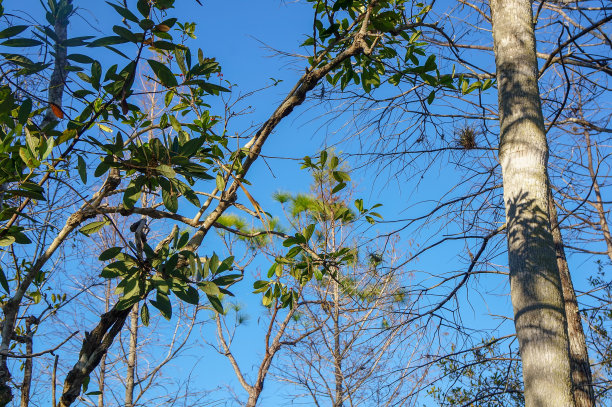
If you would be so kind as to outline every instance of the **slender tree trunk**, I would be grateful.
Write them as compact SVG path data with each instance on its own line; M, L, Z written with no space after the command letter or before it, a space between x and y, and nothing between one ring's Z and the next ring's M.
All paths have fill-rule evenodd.
M32 379L33 367L33 362L32 357L28 357L25 361L24 366L24 374L23 383L21 387L21 407L28 407L30 399L30 392ZM26 329L26 333L24 339L26 346L26 354L33 354L33 339L32 324L35 324L38 320L34 317L27 317L25 323Z
M66 64L67 48L61 42L67 40L67 32L68 20L73 11L72 4L72 0L61 0L56 8L56 12L52 15L55 21L54 30L58 40L54 46L55 56L55 65L49 82L48 99L49 103L61 107L66 75ZM1 330L2 338L0 344L0 351L5 353L9 350L15 327L17 314L19 313L21 298L27 287L20 287L15 291L18 292L3 305L3 318ZM10 384L11 376L7 363L8 357L3 353L0 357L0 406L5 406L12 401L13 397L12 390ZM54 118L51 108L49 108L41 125L45 125ZM4 194L1 190L5 189L5 184L0 187L0 194Z
M569 343L571 376L574 386L574 396L577 407L595 407L595 399L592 384L592 377L585 336L582 325L578 305L565 254L563 242L558 222L558 217L554 201L552 194L549 197L549 211L553 237L557 259L567 319Z
M55 355L53 367L51 380L52 384L52 390L51 388L52 396L52 407L57 407L56 398L57 374L57 369L59 357L59 355Z
M531 0L490 0L493 22L493 31L499 98L500 132L499 158L502 166L507 228L511 294L515 324L521 355L527 407L571 407L575 405L572 392L567 324L559 274L548 212L549 190L547 173L548 151L537 81L538 77Z
M137 359L138 322L139 308L139 304L137 303L132 307L132 311L130 315L130 337L128 355L127 371L126 376L126 383L125 406L128 407L133 407L133 398L135 382L135 371Z
M591 139L590 138L590 134L588 130L584 130L584 134L587 151L588 167L590 176L592 180L593 190L595 194L596 200L592 205L596 208L598 214L600 227L606 244L608 257L612 260L612 238L607 220L600 188L597 178L597 174L595 170L594 165Z
M99 376L99 380L98 384L100 393L98 396L98 407L104 407L104 398L106 371L106 364L107 352L102 357L100 363ZM110 280L105 283L105 313L110 310L111 285Z
M342 362L342 351L340 342L339 311L339 290L338 283L334 281L334 307L332 311L333 315L334 341L334 351L333 349L334 365L335 393L334 407L343 407L343 385Z

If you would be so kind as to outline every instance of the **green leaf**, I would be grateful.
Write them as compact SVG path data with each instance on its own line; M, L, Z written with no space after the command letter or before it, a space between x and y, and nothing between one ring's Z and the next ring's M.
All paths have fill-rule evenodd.
M139 186L135 180L132 180L126 189L123 198L123 202L124 206L128 209L132 209L140 197L142 192L142 189L140 185Z
M315 228L315 224L310 224L304 229L304 233L303 234L305 239L308 240L311 238L314 232Z
M77 157L78 162L77 166L78 172L83 183L86 184L87 182L87 171L85 162L83 158L79 155Z
M177 79L169 68L165 65L157 61L153 60L147 60L151 68L157 77L164 86L169 87L174 87L178 85Z
M219 191L223 191L225 188L225 181L223 177L219 174L217 174L216 179L216 186Z
M208 281L205 281L198 283L198 287L206 294L209 296L220 297L221 293L218 286L212 282Z
M30 27L27 25L17 25L5 29L1 31L0 32L0 39L2 39L12 37L19 34L25 30Z
M171 191L167 189L163 188L162 191L162 200L164 204L164 205L170 212L175 213L177 212L178 208L178 199L176 195Z
M112 247L110 248L105 250L100 254L99 259L101 261L106 261L116 257L121 251L123 249L120 247Z
M95 233L102 229L105 225L109 224L108 220L105 219L101 221L96 221L88 224L80 228L78 231L87 236L90 236Z
M113 32L114 32L122 38L123 38L131 42L138 42L136 35L126 28L118 25L114 25L116 26L113 26Z
M172 315L172 307L169 298L166 294L162 293L158 289L156 297L156 300L151 300L150 303L157 308L160 312L162 316L168 320L170 320Z
M170 166L164 164L160 165L155 169L160 173L160 174L168 178L175 178L176 176L176 172Z
M199 294L195 288L191 286L187 286L186 290L180 289L173 289L174 294L179 298L184 301L190 304L197 305L199 302Z
M109 170L110 166L109 164L104 161L100 163L94 172L94 175L96 178L101 176L107 172Z
M142 16L146 18L148 17L150 12L150 8L149 1L147 0L138 0L137 5L137 7Z
M141 320L144 326L148 326L149 324L149 320L150 316L148 307L146 303L144 303L142 307L140 313L141 311L140 317L141 315Z
M7 294L10 293L10 287L4 271L0 267L0 284L3 288Z
M215 296L206 295L209 301L212 306L218 313L223 314L224 312L224 310L221 301Z
M88 47L100 47L121 44L128 42L129 41L119 36L109 36L107 37L100 38L88 44Z
M220 276L222 277L215 278L212 282L218 286L222 287L230 285L239 280L242 278L242 274L229 274L231 275Z
M117 277L122 276L128 273L128 269L124 261L118 261L111 263L104 267L101 273L101 277L106 278L113 278Z
M99 90L102 71L101 65L98 61L94 61L91 65L91 75L90 80L93 87L97 90Z
M0 45L11 47L17 47L22 48L42 45L44 44L40 41L32 39L24 38L13 38L15 39L10 39L0 43Z
M431 105L435 98L435 91L431 91L428 97L427 98L427 103Z
M106 3L113 7L116 11L119 14L127 20L137 23L139 23L139 18L126 8L122 7L107 1Z
M8 236L1 237L0 240L0 246L8 246L14 243L15 242L15 238L14 236L6 235Z
M332 194L334 194L338 192L344 188L345 188L347 184L343 182L341 182L332 189Z

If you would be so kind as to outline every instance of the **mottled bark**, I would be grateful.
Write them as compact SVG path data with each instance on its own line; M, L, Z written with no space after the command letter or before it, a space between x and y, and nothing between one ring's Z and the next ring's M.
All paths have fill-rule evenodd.
M592 385L592 377L585 336L582 325L577 301L566 257L561 233L558 222L558 216L552 193L549 197L549 212L553 238L561 283L566 314L567 318L570 359L570 367L572 380L574 387L574 396L576 407L595 407L595 402L594 391Z
M507 228L511 294L516 329L522 362L526 407L574 407L570 371L570 363L566 316L548 211L549 189L547 173L548 151L537 81L538 75L531 4L530 0L490 0L493 22L493 34L499 97L500 133L499 159L502 167Z
M121 330L124 323L131 309L123 310L114 309L102 315L98 324L92 332L86 332L78 361L68 374L64 382L63 393L59 403L59 407L67 407L71 405L79 395L84 381L98 365L101 359Z

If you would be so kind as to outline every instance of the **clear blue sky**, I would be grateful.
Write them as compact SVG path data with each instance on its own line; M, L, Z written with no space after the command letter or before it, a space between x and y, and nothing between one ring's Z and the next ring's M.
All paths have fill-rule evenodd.
M294 57L280 56L266 46L289 53L305 53L298 46L312 29L312 14L310 6L292 1L264 0L203 1L203 8L191 0L179 2L176 14L180 20L197 22L197 39L191 46L202 48L206 56L216 57L223 67L223 78L235 84L234 92L248 92L270 85L274 79L282 82L251 97L243 105L253 106L253 113L234 121L235 131L241 132L266 119L299 77L305 65ZM258 161L246 177L254 183L249 192L271 213L280 209L268 198L277 190L307 192L310 179L307 173L299 170L299 157L315 154L334 140L348 136L344 128L326 127L317 117L327 112L331 104L308 103L299 108L278 127L263 150L263 156L282 157ZM357 193L370 203L384 203L381 212L387 221L413 216L430 206L418 203L436 201L457 182L459 176L451 166L444 163L433 168L417 186L406 184L399 178L386 183L387 173L378 174L374 166L362 168L354 174ZM472 289L459 291L463 322L474 329L495 326L500 322L485 315L511 316L511 306L505 294L508 290L505 277L483 276L478 282L482 295ZM247 366L258 359L251 357L261 351L262 333L257 317L261 311L258 296L250 294L251 288L247 281L234 290L252 318L236 341L236 351L245 372L253 371ZM427 272L415 275L415 279L426 279L426 273L441 273L465 269L465 243L458 239L422 256L406 267ZM72 19L71 32L80 35L99 30L109 34L117 19L112 9L103 2L74 0L79 9L79 17ZM244 395L226 359L209 351L198 364L196 377L201 387L208 388L230 384L238 394ZM270 379L265 388L262 406L291 405L282 395L282 389ZM39 8L36 1L4 0L5 9L21 9L25 13L36 13ZM416 236L413 230L408 229L401 234L405 252L417 250L417 246L408 247L408 241L427 245L422 239L428 237L428 231ZM171 366L172 373L187 374L184 366L190 366L191 360ZM348 141L338 147L341 151L358 152L359 145ZM381 232L388 232L402 224L386 223L376 227ZM267 264L257 263L250 270L251 274L268 268ZM507 334L511 325L506 323L497 335ZM440 229L447 234L457 230L454 225ZM502 256L490 260L498 264L506 264ZM491 89L486 97L495 98L495 89ZM218 392L211 398L223 398L223 392ZM207 327L202 335L214 335ZM106 67L111 64L109 60L102 60Z

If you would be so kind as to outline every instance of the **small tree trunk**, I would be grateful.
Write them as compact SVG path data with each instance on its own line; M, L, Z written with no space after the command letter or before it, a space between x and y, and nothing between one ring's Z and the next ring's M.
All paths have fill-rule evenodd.
M538 76L531 0L490 0L493 21L493 34L499 97L500 135L499 157L503 174L504 198L506 213L511 296L514 312L514 319L522 360L526 407L574 407L570 369L570 360L565 311L548 211L549 189L547 172L548 150L538 88Z
M30 399L30 393L32 378L33 366L33 362L32 357L28 357L25 361L24 366L24 374L23 383L21 389L21 407L28 407ZM35 317L27 317L25 323L26 329L26 333L24 339L26 346L26 354L33 354L33 341L32 324L35 324L37 322Z
M342 362L342 351L340 342L339 311L339 291L338 283L334 281L334 307L332 311L334 331L334 368L335 390L335 394L334 407L343 407L343 385Z
M590 176L592 180L593 190L595 194L596 200L593 204L597 211L599 219L599 223L607 248L607 254L612 262L612 238L607 220L599 183L597 179L597 174L594 167L592 148L592 144L590 138L590 134L588 130L583 132L587 149L588 167Z
M59 357L59 355L55 355L53 367L51 380L52 384L52 407L57 407L56 398L57 375L57 369Z
M99 378L99 382L98 382L100 394L98 396L98 407L104 407L104 398L106 371L106 364L107 352L102 357L100 363ZM111 286L110 280L105 283L105 313L110 310Z
M133 407L133 398L135 382L135 371L137 359L138 322L139 308L139 304L137 303L132 307L132 311L130 317L130 338L128 354L128 358L126 378L126 383L125 406L128 407Z
M583 329L576 297L568 265L565 254L563 242L558 222L558 217L554 201L551 193L549 200L549 209L551 224L563 294L565 309L567 317L570 357L570 366L572 379L574 386L574 396L577 407L595 407L595 402L594 391L592 385L592 378L585 335Z

